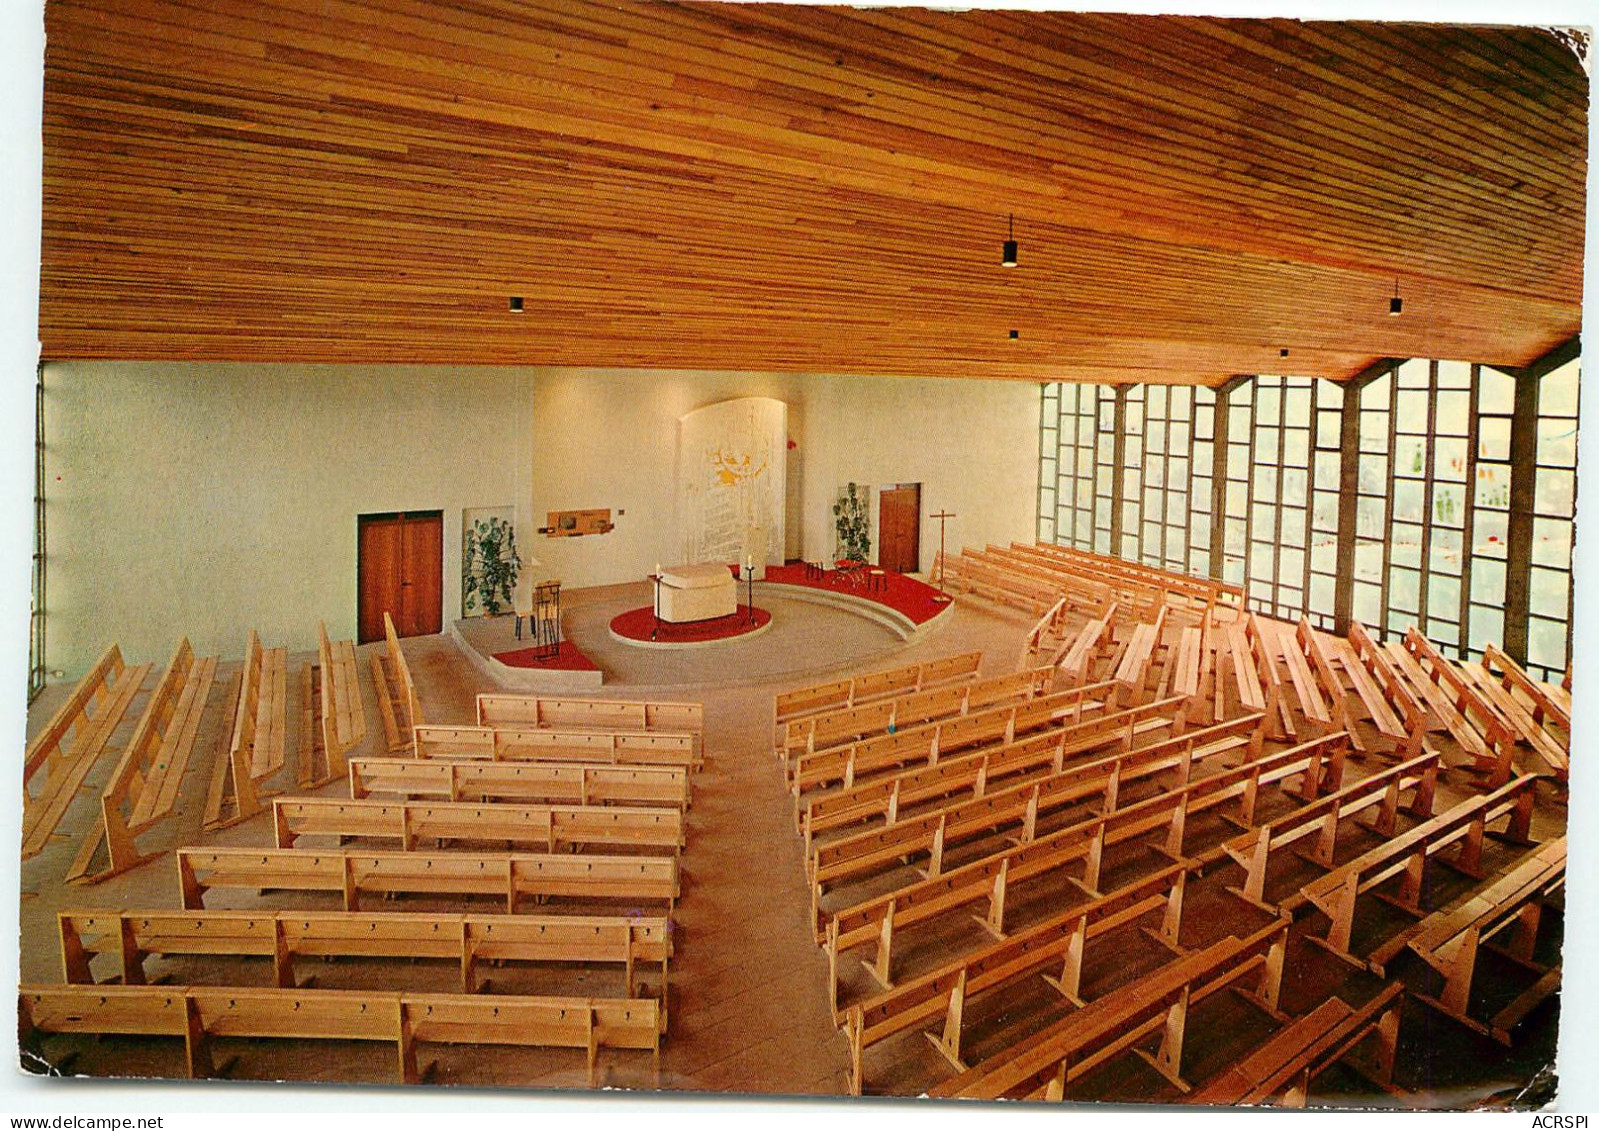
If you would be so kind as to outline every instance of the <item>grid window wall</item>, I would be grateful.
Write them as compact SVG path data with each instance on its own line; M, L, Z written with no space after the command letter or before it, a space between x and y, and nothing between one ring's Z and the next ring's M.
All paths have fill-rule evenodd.
M1310 464L1310 521L1305 615L1317 628L1332 629L1335 616L1339 503L1342 471L1341 424L1345 393L1340 383L1318 379L1312 386L1313 399L1312 458Z
M1336 409L1343 395L1329 383L1307 378L1263 376L1254 381L1253 424L1249 440L1247 536L1248 552L1245 562L1245 581L1253 608L1292 621L1314 610L1318 621L1330 622L1333 612L1333 578L1336 568L1336 538L1338 474ZM1326 403L1334 405L1330 458L1313 459L1313 450L1320 448L1321 410ZM1314 559L1311 550L1317 542L1312 502L1322 503L1321 525L1331 524L1331 538L1322 535L1323 551ZM1314 585L1316 601L1311 600L1313 577L1325 577ZM1324 488L1318 499L1314 487Z
M1215 391L1185 386L1141 386L1129 390L1127 400L1127 435L1123 461L1123 556L1165 569L1208 574L1209 554L1208 544Z
M1126 561L1143 561L1142 540L1143 489L1145 481L1145 449L1146 397L1158 390L1164 393L1164 387L1136 385L1126 389L1125 438L1119 472L1122 486L1120 544L1113 552Z
M1117 391L1105 386L1057 386L1045 391L1040 537L1110 553L1113 500L1121 499L1120 557L1246 585L1252 607L1290 621L1307 615L1317 627L1333 629L1338 588L1338 535L1344 460L1353 460L1355 537L1349 589L1352 617L1390 639L1415 626L1447 655L1475 660L1487 644L1506 642L1510 555L1511 453L1518 379L1484 365L1417 359L1395 365L1355 390L1323 379L1264 376L1235 383L1223 398L1207 387L1131 386L1122 391L1125 429L1121 467L1116 465ZM1575 359L1538 379L1533 475L1533 506L1527 598L1527 666L1541 678L1557 678L1569 666L1579 367ZM1351 452L1341 447L1347 400L1358 441ZM1220 521L1221 561L1211 561L1212 536ZM1221 475L1221 513L1211 514L1216 476ZM1226 411L1226 443L1217 445L1218 411Z
M1392 371L1373 380L1361 390L1358 403L1359 420L1357 453L1356 535L1352 589L1352 616L1379 632L1384 622L1383 610L1387 607L1388 536L1392 407L1396 384Z
M1396 371L1391 392L1392 470L1386 617L1380 627L1395 637L1415 626L1446 653L1460 657L1466 655L1467 599L1469 592L1469 558L1465 550L1472 515L1467 485L1472 463L1473 373L1470 364L1416 360L1405 361Z
M1467 528L1470 551L1467 582L1467 657L1480 658L1487 643L1501 643L1505 636L1506 579L1509 535L1511 432L1516 390L1514 378L1482 365L1474 371L1474 439L1469 475L1472 488Z
M1111 389L1103 389L1097 400L1095 459L1095 475L1093 487L1094 512L1093 533L1093 552L1112 555L1111 538L1111 521L1114 485L1117 471L1115 467L1116 417L1115 392Z
M1223 455L1223 557L1221 579L1229 583L1244 584L1248 570L1247 556L1252 542L1251 480L1253 465L1253 419L1257 391L1255 382L1246 382L1233 387L1227 399L1227 441Z
M1217 399L1215 390L1207 387L1195 387L1192 391L1192 410L1190 436L1188 503L1190 513L1188 533L1188 572L1200 576L1213 576L1214 567L1211 559L1212 508L1215 456L1215 419Z
M1054 383L1043 386L1041 433L1039 500L1039 539L1086 550L1095 548L1097 501L1096 482L1100 472L1098 457L1099 403L1113 404L1111 392L1107 387L1069 383ZM1109 485L1106 479L1105 508L1108 517Z
M1571 566L1575 507L1579 363L1574 360L1542 377L1538 386L1538 413L1533 531L1531 551L1527 662L1533 676L1558 680L1570 663L1570 637L1572 587Z

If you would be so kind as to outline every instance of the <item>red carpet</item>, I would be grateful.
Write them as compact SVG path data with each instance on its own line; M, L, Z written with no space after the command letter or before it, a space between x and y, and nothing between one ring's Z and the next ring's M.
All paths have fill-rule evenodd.
M741 604L735 614L698 621L679 623L660 622L653 641L650 635L657 627L652 605L623 612L610 622L610 629L613 634L624 639L646 643L667 644L703 643L736 638L757 631L770 623L772 614L756 606L753 621L748 618L749 606Z
M840 580L836 571L829 567L820 579L806 577L806 567L801 563L781 566L768 566L764 575L768 581L844 594L883 605L902 614L918 625L925 623L948 607L948 603L935 601L939 591L935 588L908 576L892 571L885 571L886 584L882 590L868 590L863 576L859 584Z
M493 658L501 663L511 667L536 669L574 671L596 671L601 670L569 641L564 640L560 642L558 654L553 658L545 660L538 659L536 647L494 654Z

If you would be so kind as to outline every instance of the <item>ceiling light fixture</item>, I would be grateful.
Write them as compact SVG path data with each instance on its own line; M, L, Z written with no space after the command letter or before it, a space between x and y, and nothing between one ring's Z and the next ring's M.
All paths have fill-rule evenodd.
M1018 265L1018 244L1014 237L1014 217L1011 213L1008 224L1008 238L1003 242L1002 267L1013 268Z
M1396 277L1395 286L1395 292L1393 296L1390 300L1388 312L1390 316L1399 316L1402 312L1402 299L1399 293L1399 281Z

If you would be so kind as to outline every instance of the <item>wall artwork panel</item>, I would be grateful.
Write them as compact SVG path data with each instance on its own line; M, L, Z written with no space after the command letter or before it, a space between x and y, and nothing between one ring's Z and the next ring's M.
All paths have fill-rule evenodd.
M712 404L679 418L676 527L683 562L743 561L747 553L755 558L757 568L783 560L785 523L787 404L774 398L746 397Z

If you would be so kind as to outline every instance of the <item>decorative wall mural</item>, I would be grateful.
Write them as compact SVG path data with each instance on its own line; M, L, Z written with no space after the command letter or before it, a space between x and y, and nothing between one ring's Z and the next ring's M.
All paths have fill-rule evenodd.
M752 397L716 403L680 418L677 482L677 529L683 562L755 560L758 576L762 565L783 561L786 469L787 404L774 398Z

